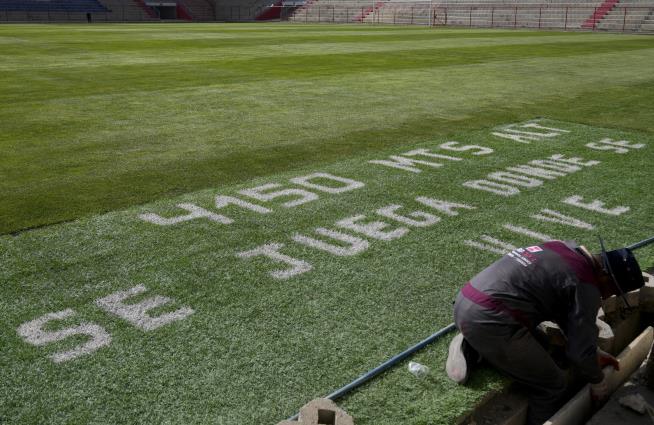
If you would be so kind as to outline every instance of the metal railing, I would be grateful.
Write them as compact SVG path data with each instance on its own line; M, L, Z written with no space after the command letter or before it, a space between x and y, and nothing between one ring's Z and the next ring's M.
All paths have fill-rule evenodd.
M301 6L273 6L272 9L279 9L278 18L273 20L294 22L317 23L388 24L502 28L523 28L577 30L601 30L623 32L654 32L654 3L650 6L617 6L600 19L592 19L599 7L551 4L538 5L484 4L450 5L445 6L434 3L363 2L358 6L343 6L334 4ZM257 11L248 13L242 12L241 17L230 15L225 19L237 21L248 15L253 19Z
M619 4L598 20L591 19L599 7L580 4L524 4L520 5L483 3L453 4L445 5L436 3L366 1L346 1L343 5L314 3L303 6L272 6L274 21L317 23L345 23L475 27L504 28L527 28L573 30L597 30L621 32L654 32L654 0L650 6L624 6ZM89 16L83 12L67 12L54 9L40 12L20 11L0 11L0 23L9 22L88 22ZM92 22L114 22L159 21L150 17L143 10L124 4L106 12L94 12L89 15ZM216 7L216 17L217 21L253 21L271 7L253 5Z

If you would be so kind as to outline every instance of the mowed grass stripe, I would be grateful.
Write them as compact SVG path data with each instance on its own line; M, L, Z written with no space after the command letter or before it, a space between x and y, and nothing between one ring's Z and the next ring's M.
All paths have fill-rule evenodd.
M155 90L165 81L173 83L178 87L190 87L203 83L237 84L291 78L297 80L374 71L405 70L429 68L433 69L446 66L549 57L581 57L588 55L620 51L624 52L654 48L649 38L630 38L621 40L607 41L532 44L528 46L518 45L425 49L405 51L365 52L293 55L239 60L228 57L221 57L214 60L208 59L191 63L179 62L172 66L161 66L157 64L138 64L134 65L108 64L100 69L80 69L76 72L71 69L48 69L47 74L18 71L3 72L3 80L9 83L9 87L0 94L0 101L10 101L17 98L44 99L61 97L97 95L108 91L121 92ZM28 87L11 86L12 82L32 77L35 84Z
M91 26L68 26L66 33L60 31L61 26L25 25L12 25L12 27L20 29L20 37L16 37L11 29L0 29L0 36L10 37L20 41L31 37L42 41L43 34L48 35L48 41L66 40L77 43L81 34L89 40L95 38L105 41L115 41L124 40L127 35L130 39L167 40L177 40L211 38L239 41L249 39L318 39L327 37L344 38L392 36L400 34L404 37L417 37L448 38L469 37L498 38L515 36L540 38L560 35L562 32L552 31L542 32L531 30L513 30L466 28L462 29L448 28L429 28L417 26L398 26L314 25L308 24L292 25L256 23L258 24L195 24L191 26L173 28L170 24L159 25L155 24L98 24ZM568 32L569 36L587 37L590 33L576 32Z
M456 41L472 39L490 42L494 40L509 40L517 38L527 40L556 40L562 37L569 39L609 39L631 37L623 34L539 32L517 30L508 32L489 30L465 32L461 31L421 29L418 33L405 27L401 32L387 32L381 29L367 31L360 29L355 32L346 32L343 27L333 26L339 31L331 31L324 27L322 32L314 35L301 30L291 34L276 31L257 35L256 30L231 34L225 30L226 26L214 26L210 28L214 31L199 34L192 32L159 32L148 25L139 33L119 31L116 26L104 26L111 29L104 32L83 32L72 29L66 33L59 31L49 34L47 32L21 33L21 37L3 36L4 31L0 28L0 39L8 50L19 55L30 54L23 49L27 47L45 53L80 53L80 48L95 43L94 52L113 53L118 50L129 52L150 48L160 51L164 51L172 46L200 51L227 48L250 48L255 46L266 47L281 45L294 45L321 42L340 44L345 43L378 43L397 42L399 39L419 43L423 41ZM42 38L48 34L47 39Z
M77 166L87 170L92 167L98 178L133 170L142 175L159 166L161 161L180 164L189 161L182 169L193 168L193 163L211 165L213 158L198 158L200 154L222 157L221 168L239 163L231 160L239 149L249 151L251 161L260 156L283 154L285 149L294 149L295 153L287 152L300 162L304 160L312 161L323 154L316 152L318 143L325 149L333 149L325 145L327 140L365 139L365 131L375 131L374 141L357 140L361 150L379 142L379 132L392 131L398 123L410 121L430 120L429 113L451 119L495 103L495 97L501 95L514 101L530 97L538 98L564 74L569 80L569 97L595 86L604 76L597 60L595 76L589 72L576 76L585 82L577 81L561 62L559 71L539 81L540 85L526 88L531 80L529 70L537 71L542 61L521 64L521 75L516 74L511 84L494 88L484 86L490 77L510 71L507 66L495 67L488 65L480 69L454 68L451 73L477 75L479 80L451 77L444 79L435 78L424 84L418 75L406 82L407 74L389 73L371 77L361 84L361 94L348 92L338 87L342 80L325 81L325 88L340 98L339 103L326 105L317 96L313 105L287 105L283 111L265 107L266 99L270 101L287 90L295 90L296 95L310 97L313 90L310 84L277 83L276 91L250 105L264 116L259 117L252 111L240 117L249 125L244 129L238 118L243 111L211 110L215 97L247 97L247 91L227 91L218 87L201 89L194 92L168 90L156 95L142 92L137 105L130 106L130 96L108 97L77 119L101 115L111 102L118 101L126 107L119 118L128 121L142 102L159 103L144 119L154 121L166 118L170 125L186 128L207 139L189 143L189 138L179 138L164 144L151 140L138 151L131 151L136 137L110 119L97 120L96 127L101 134L89 135L77 144L75 151L78 155L84 155L101 145L103 151L125 152L126 157L117 163L116 157L93 157L94 166L80 163L80 158L70 157L70 147L45 140L36 142L31 146L21 146L20 141L30 129L30 122L7 129L14 142L5 145L12 148L7 155L7 186L29 182L32 190L38 190L40 185L53 186L53 181L41 182L36 177L42 164L29 161L34 155L47 154L51 164L66 167ZM394 102L397 98L397 90L416 95L413 103L402 104L391 110L378 111L373 109L374 102ZM364 112L337 127L325 125L342 117L341 109L349 102L360 104ZM632 84L647 81L648 77L625 68L615 83ZM63 116L73 116L77 104L70 106L55 102L49 107ZM51 136L64 132L74 121L51 122ZM222 129L228 134L216 134L211 119L217 117L229 123ZM181 104L193 105L193 109L172 117L169 112ZM403 136L394 135L395 143L401 144L415 137L408 134ZM302 122L290 128L282 127L296 116L302 118ZM395 89L373 91L384 81ZM270 119L265 134L256 125L264 125ZM440 96L433 99L426 87ZM458 90L464 90L467 95L455 96ZM172 151L167 150L173 144L178 147ZM61 181L64 187L71 182ZM483 98L477 95L485 90ZM448 88L453 81L458 84ZM85 137L81 132L76 138ZM612 61L609 56L604 62Z
M9 57L7 63L11 64L14 58L21 58L38 54L51 58L56 62L69 54L74 59L80 60L90 54L111 54L118 52L147 54L173 52L201 52L226 50L230 51L235 48L255 49L263 53L270 47L321 42L337 44L341 43L376 44L398 42L397 33L386 33L382 31L358 33L354 36L344 37L328 31L316 36L310 37L303 33L289 37L274 33L267 34L259 38L254 38L243 32L225 39L219 38L228 36L223 31L224 26L214 26L216 40L206 40L202 38L192 38L196 35L191 32L182 32L188 39L168 39L149 38L161 33L151 30L135 34L131 33L123 34L114 41L102 32L98 35L92 33L88 34L71 30L72 34L58 32L47 38L43 32L37 33L38 37L28 37L24 38L12 37L13 43L3 43ZM444 38L440 30L423 30L418 34L417 40L407 28L402 34L401 39L418 44L422 41L440 41L444 39L452 39L458 42L471 39L491 41L496 40L508 42L512 39L534 40L559 40L561 36L569 40L580 39L611 40L616 37L627 37L623 35L563 33L546 33L542 36L535 37L533 32L516 31L501 33L494 31L467 34L462 32L446 33ZM42 64L47 66L50 61L46 61ZM120 28L112 25L106 28ZM29 61L38 66L39 62Z
M170 41L162 41L161 45L153 46L151 42L142 39L132 40L128 46L123 41L121 45L108 47L105 41L97 48L80 52L81 43L74 47L69 45L66 51L61 51L44 46L31 52L17 46L15 50L7 52L9 57L0 65L0 70L10 71L61 68L77 68L81 71L86 68L103 67L114 64L136 66L148 64L164 65L174 63L199 63L227 58L240 60L257 58L287 56L300 56L320 51L322 55L333 54L350 54L368 52L383 52L492 46L500 46L551 43L580 42L579 37L564 35L545 38L524 37L519 33L513 37L496 38L462 37L444 39L426 36L423 40L412 40L406 37L398 42L396 36L381 40L377 37L361 37L347 41L323 37L318 39L284 40L266 38L254 45L250 40L241 40L239 45L233 46L223 42L212 42L209 48L198 48L196 42L191 46L185 46L182 52L176 42L172 47ZM596 40L609 41L617 37L622 41L626 35L592 34L589 41ZM36 62L24 59L37 53L46 60Z
M177 155L178 151L166 152L167 145L176 144L192 153L199 150L209 154L211 150L230 150L238 147L251 148L261 145L286 146L305 143L306 139L327 139L344 135L354 130L373 131L385 125L391 129L394 122L415 119L428 119L429 112L454 119L460 114L469 114L482 107L495 105L501 95L510 109L512 102L536 103L550 96L551 89L558 86L565 87L566 96L573 97L599 87L608 73L614 71L611 82L622 85L642 84L650 80L650 76L631 66L631 60L641 59L643 66L654 66L654 57L632 54L596 54L590 59L594 66L590 69L581 69L575 59L532 59L507 63L495 63L450 67L447 73L430 73L426 71L401 71L371 72L361 79L356 76L321 78L322 86L319 91L311 81L281 80L272 85L265 82L240 87L215 85L195 87L191 90L173 88L135 94L107 95L69 99L60 99L14 106L7 122L5 146L12 148L6 157L26 161L44 149L51 160L67 154L72 147L56 141L60 134L73 134L77 142L74 148L79 155L93 149L93 145L102 143L102 149L146 149L148 155ZM129 122L133 117L153 123L171 120L180 127L191 126L193 130L205 132L207 140L198 140L189 146L189 134L174 140L150 140L148 146L136 146L125 141L140 136L139 131L147 137L163 133L164 128L126 128L117 124ZM44 116L29 116L29 109L40 107L48 121L49 138L38 139L39 131L37 124L44 121ZM361 109L357 115L335 125L347 105ZM98 134L90 134L78 124L92 117ZM395 102L402 99L408 100L391 108L374 108L375 104ZM11 179L30 175L17 168ZM121 104L121 109L106 115L113 103ZM238 99L240 103L221 104L222 99ZM290 130L282 128L297 117ZM23 139L32 136L31 144L25 144ZM295 97L287 99L283 97L291 91ZM269 126L264 133L258 124ZM511 75L512 79L502 79L502 75ZM305 102L295 102L296 97L303 98ZM216 120L222 126L216 132ZM549 71L535 77L543 69ZM104 157L112 163L116 158ZM149 110L141 110L146 103Z
M40 36L33 27L1 27L0 32L31 41L15 43L30 55L23 64L47 64L49 56L30 52L29 46L37 42L69 49L68 42L88 32L92 36L64 57L73 65L88 55L97 56L105 31L115 38L114 29L125 37L123 45L148 46L141 40L165 31L181 36L180 44L171 40L161 54L177 49L181 61L162 64L119 65L126 52L120 48L107 58L116 62L106 67L0 72L2 133L0 143L6 153L2 162L0 188L4 201L0 207L0 234L127 206L222 183L236 181L342 156L469 128L544 115L598 124L594 117L619 101L623 108L602 125L650 130L651 107L642 94L651 92L653 58L651 37L501 31L429 30L425 29L315 26L266 26L263 32L255 25L210 25L196 27L245 39L249 56L268 49L258 44L259 36L280 42L280 50L293 48L283 40L311 35L307 51L316 50L313 55L268 57L233 60L194 58L198 52L184 43L198 31L195 26L106 25L101 27L48 26ZM355 37L360 31L361 49L384 44L366 42L378 31L403 43L415 36L434 36L433 49L324 55L314 37L342 32ZM449 43L470 43L470 37L492 42L530 40L536 44L455 48ZM612 90L621 94L620 99L606 98ZM441 48L438 37L446 37L448 48ZM563 45L546 41L565 37ZM157 56L158 48L152 48L147 55ZM259 35L250 41L250 30ZM620 101L632 97L637 101Z

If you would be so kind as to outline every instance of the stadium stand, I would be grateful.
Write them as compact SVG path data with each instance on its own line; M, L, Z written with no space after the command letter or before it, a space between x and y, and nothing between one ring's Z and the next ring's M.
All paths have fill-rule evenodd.
M270 13L271 19L279 19L288 20L288 16L293 14L295 6L284 6L278 11L273 13L269 12L270 6L276 4L277 0L255 0L249 1L229 0L225 1L217 0L216 7L216 19L219 20L233 22L245 21L264 20L260 18ZM288 0L283 3L287 4Z
M216 18L216 14L214 6L209 0L186 0L180 1L178 0L178 3L182 3L186 8L190 14L192 21L214 21Z
M654 32L654 0L584 0L580 1L544 0L409 0L380 1L376 0L153 0L0 0L0 22L50 21L55 22L86 22L90 17L93 21L126 22L138 22L159 21L163 19L180 19L190 21L232 21L285 20L296 22L387 24L449 26L591 30L626 32ZM171 5L175 8L173 12L164 14L160 5Z
M166 17L159 14L156 7L149 6L149 4L172 4L174 9L173 18L196 21L216 21L215 9L211 0L172 0L168 1L148 0L0 0L0 22L86 22L89 18L95 22L138 22L159 21Z
M289 20L299 22L336 22L340 23L355 22L389 24L436 25L479 27L529 28L579 30L634 31L651 31L654 23L654 0L605 0L562 3L554 0L448 0L427 2L423 1L406 1L398 0L389 2L340 0L310 0L304 6L297 9Z
M619 1L620 0L605 0L602 4L598 6L590 17L582 24L582 28L595 28L597 24L601 21L608 12L612 10Z
M302 22L338 22L342 23L355 22L371 22L368 18L376 14L381 8L385 6L384 2L365 1L333 0L311 0L297 10L291 20ZM425 9L425 17L429 14ZM404 3L399 7L405 7ZM391 3L386 3L387 6Z
M432 13L429 17L429 10L430 6L423 3L409 8L403 8L380 11L382 16L371 16L369 20L375 19L379 22L387 22L393 19L397 22L404 23L411 21L415 24L429 25L431 20L432 25L466 26L473 27L536 28L547 29L581 29L583 24L594 11L599 3L575 3L571 5L548 4L544 6L540 4L523 0L519 2L493 4L489 5L482 2L469 3L463 2L455 3L450 1L449 5L432 7Z
M59 11L82 12L102 12L106 9L96 0L72 0L68 1L60 0L2 0L0 3L0 10L17 11L23 11L27 10L32 11Z
M283 5L283 0L278 0L271 6L273 7L266 8L257 13L255 20L261 21L265 20L282 19L282 11L284 10Z
M596 24L596 28L601 30L616 31L650 32L654 31L654 5L651 1L633 0L621 0L618 4L606 13L601 21Z
M131 0L128 1L124 0L99 0L104 4L109 11L106 20L111 21L149 21L158 20L157 14L153 14L151 9L147 8L144 3L140 4Z
M639 25L638 29L642 31L654 32L654 13L650 12L646 19Z
M65 21L87 21L87 14L105 14L108 10L97 0L0 0L0 20L11 21L46 21L50 20Z

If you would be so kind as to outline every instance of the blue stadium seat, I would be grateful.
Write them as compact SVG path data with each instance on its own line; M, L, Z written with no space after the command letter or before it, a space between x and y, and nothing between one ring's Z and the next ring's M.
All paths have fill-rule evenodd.
M52 11L55 12L107 12L108 10L97 0L12 0L0 0L0 11L17 11L40 12Z

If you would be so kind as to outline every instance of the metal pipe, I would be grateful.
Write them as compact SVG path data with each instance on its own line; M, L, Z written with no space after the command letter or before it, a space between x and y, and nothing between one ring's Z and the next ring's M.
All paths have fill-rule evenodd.
M455 329L455 324L451 323L425 339L388 360L345 386L329 394L326 398L333 401L343 396L354 389L362 385L388 369L392 367L433 342ZM297 419L299 415L298 413L287 420L292 421Z
M643 247L650 244L654 243L654 236L636 243L627 247L626 248L630 250L635 250Z

